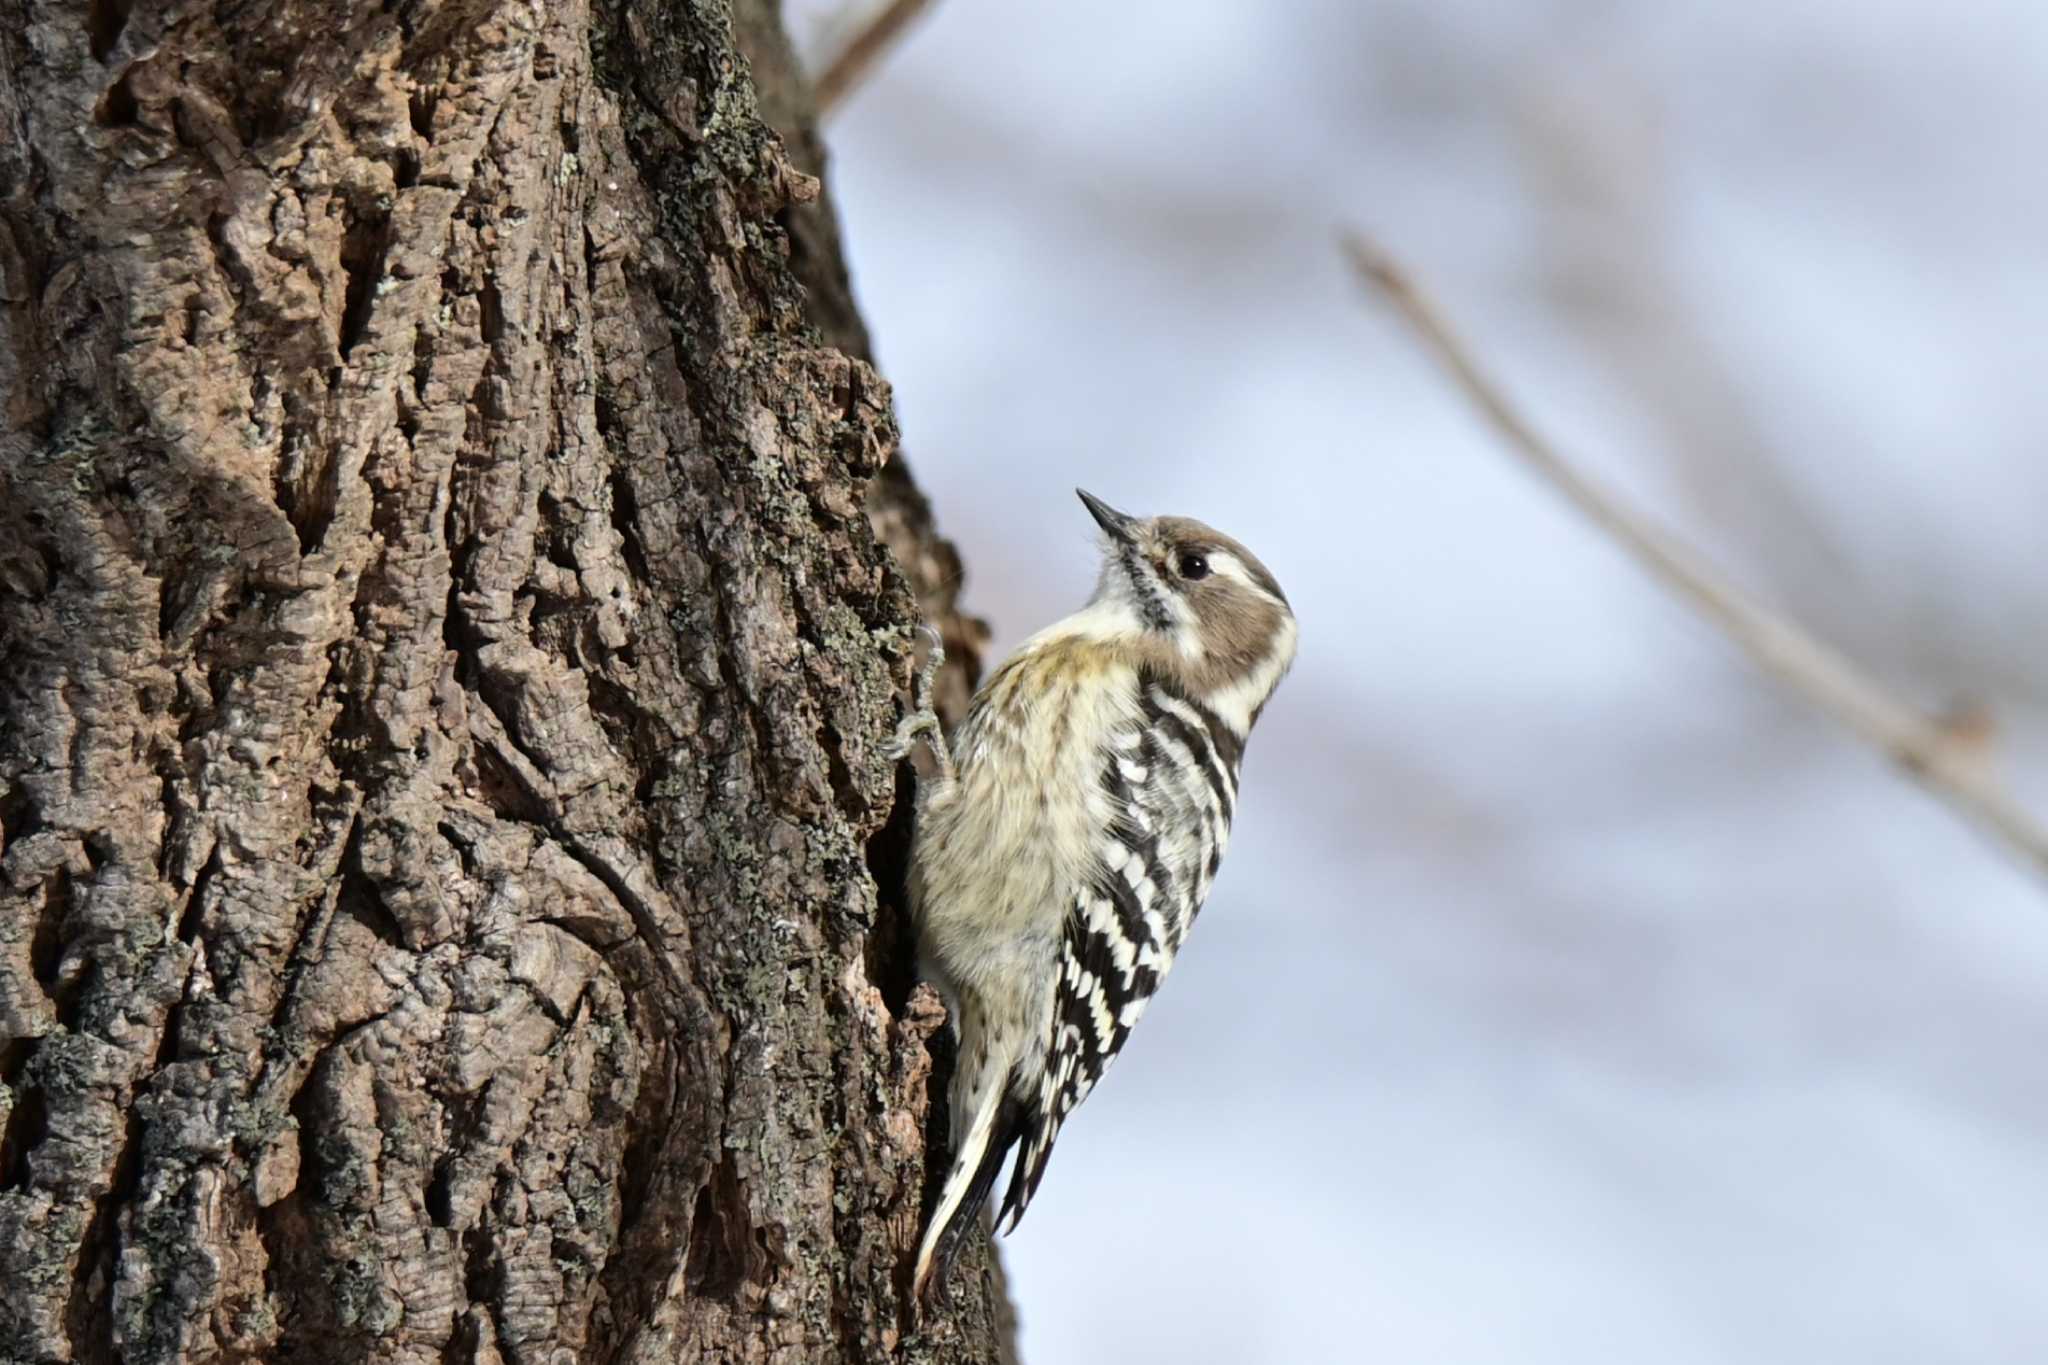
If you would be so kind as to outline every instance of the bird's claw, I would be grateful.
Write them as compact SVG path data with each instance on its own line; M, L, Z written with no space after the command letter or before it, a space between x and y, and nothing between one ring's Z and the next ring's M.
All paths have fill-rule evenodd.
M885 753L892 762L900 762L913 752L920 738L927 738L929 748L937 762L943 780L951 780L951 763L943 726L932 704L934 681L945 660L943 640L937 629L926 622L919 627L930 643L929 655L914 679L910 709L885 747Z

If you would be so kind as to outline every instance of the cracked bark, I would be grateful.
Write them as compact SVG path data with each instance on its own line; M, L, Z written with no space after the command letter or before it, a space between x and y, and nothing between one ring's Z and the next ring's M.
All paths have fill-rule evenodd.
M884 758L921 598L954 649L943 701L962 701L981 634L954 606L957 565L899 464L887 387L870 368L824 205L802 85L764 0L651 3L430 0L378 5L0 1L0 368L0 1249L0 1358L41 1361L983 1361L1000 1351L1002 1298L977 1251L934 1329L906 1337L901 1292L926 1180L928 993L913 993L898 887L906 779Z

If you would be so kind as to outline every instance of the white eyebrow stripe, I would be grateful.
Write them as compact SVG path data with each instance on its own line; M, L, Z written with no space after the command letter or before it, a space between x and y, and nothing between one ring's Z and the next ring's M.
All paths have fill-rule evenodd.
M1219 549L1207 554L1211 572L1225 575L1245 585L1266 599L1277 601L1270 592L1256 580L1238 557L1229 550Z
M1228 550L1218 549L1208 553L1206 557L1212 572L1219 572L1246 582L1251 581L1241 561Z

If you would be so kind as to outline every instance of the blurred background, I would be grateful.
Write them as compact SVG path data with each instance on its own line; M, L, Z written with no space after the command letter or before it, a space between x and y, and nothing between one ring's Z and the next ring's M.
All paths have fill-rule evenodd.
M1990 717L1990 760L2048 817L2048 7L2034 1L1329 0L1007 4L938 0L827 128L856 287L898 402L909 463L968 562L967 604L994 625L995 657L1087 596L1095 552L1076 484L1134 512L1194 514L1246 540L1288 589L1303 625L1302 655L1251 745L1233 848L1189 951L1109 1079L1068 1127L1031 1215L1005 1245L1027 1362L2035 1362L2048 1353L2048 886L1820 715L1766 683L1736 649L1517 465L1334 249L1340 225L1366 227L1432 289L1507 387L1571 455L1916 705ZM791 0L800 44L828 54L873 4Z

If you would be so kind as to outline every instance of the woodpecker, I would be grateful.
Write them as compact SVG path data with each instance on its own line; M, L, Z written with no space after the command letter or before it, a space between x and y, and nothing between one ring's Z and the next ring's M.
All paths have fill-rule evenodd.
M1295 657L1298 627L1286 597L1269 571L1236 540L1185 517L1134 518L1077 489L1104 536L1100 579L1087 605L1028 640L982 685L947 753L936 719L921 702L899 736L899 751L928 734L941 772L920 790L908 880L922 974L941 992L959 1046L949 1093L952 1163L918 1249L912 1299L925 1302L973 1226L1009 1152L1017 1155L997 1219L1013 1230L1037 1190L1059 1128L1112 1062L1170 968L1208 892L1222 857L1237 799L1239 765L1250 730Z

